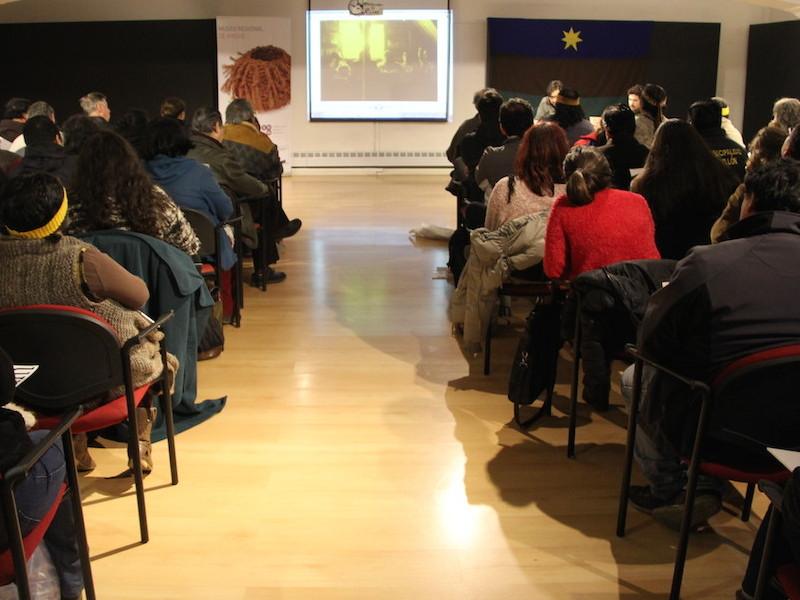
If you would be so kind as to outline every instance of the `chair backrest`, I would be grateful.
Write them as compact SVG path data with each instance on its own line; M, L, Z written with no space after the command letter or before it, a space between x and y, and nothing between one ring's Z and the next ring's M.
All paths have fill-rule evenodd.
M194 209L181 207L182 211L195 232L200 242L200 248L198 252L198 256L215 256L217 248L217 234L215 225L209 216L201 211Z
M4 405L13 400L15 389L15 377L13 363L8 354L0 347L0 406Z
M123 383L124 379L120 346L115 333L110 324L92 312L74 307L55 305L33 305L0 310L0 345L16 365L36 365L36 371L16 389L16 397L20 403L43 412L56 412L94 398Z
M794 344L759 351L734 361L715 376L711 385L714 401L710 425L712 431L730 435L738 441L749 440L760 445L784 448L800 448L800 344Z

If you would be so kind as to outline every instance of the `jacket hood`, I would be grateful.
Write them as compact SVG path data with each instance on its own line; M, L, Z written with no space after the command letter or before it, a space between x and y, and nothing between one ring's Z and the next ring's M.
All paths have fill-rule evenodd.
M756 213L734 225L721 237L720 241L743 238L771 233L789 233L800 235L800 214L787 211L765 211Z
M158 155L145 163L148 170L158 182L164 183L168 184L186 175L192 168L193 161L185 156L177 157L170 157L163 155Z

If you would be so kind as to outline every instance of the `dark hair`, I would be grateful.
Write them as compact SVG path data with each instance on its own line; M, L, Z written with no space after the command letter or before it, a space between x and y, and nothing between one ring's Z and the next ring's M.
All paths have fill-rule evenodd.
M53 175L41 171L17 176L10 180L4 188L0 197L0 222L5 228L20 231L30 231L38 228L49 222L57 212L63 201L64 189L58 178Z
M155 236L158 232L158 216L162 212L163 196L155 192L153 184L142 163L131 144L120 135L104 129L86 141L79 156L70 191L76 204L80 204L90 230L101 230L118 226L119 213L129 224L133 231Z
M585 114L580 104L574 106L560 101L562 99L580 102L580 94L575 90L567 88L563 88L560 92L559 97L555 105L555 112L550 120L555 122L565 129L573 125L586 119Z
M642 112L650 117L654 122L657 127L663 120L663 108L667 99L667 94L663 87L656 84L648 83L643 86L641 96L640 94Z
M503 98L495 89L491 88L485 92L476 105L477 111L481 118L481 123L488 123L499 120L499 114L500 108L503 102Z
M692 103L688 112L688 120L698 131L702 133L707 131L720 129L722 121L722 109L719 103L712 100L703 100Z
M544 121L533 126L526 131L520 144L515 163L515 176L522 180L532 192L539 196L553 196L555 183L564 183L563 163L569 148L568 140L563 129L555 123ZM514 187L514 177L509 177L509 187L508 202L510 202Z
M23 117L27 112L32 102L30 99L14 97L8 100L4 106L3 119L15 119Z
M192 128L200 133L207 134L213 132L217 125L222 125L222 117L219 111L211 107L207 107L199 107L194 113L192 119Z
M785 131L777 127L769 126L760 129L751 141L749 145L750 155L747 165L749 171L763 164L780 160L782 147L784 142L787 137Z
M795 160L800 160L800 128L794 128L788 136L783 145L782 150L783 156L786 158L791 158Z
M128 141L136 151L139 156L143 156L146 151L147 131L149 116L145 109L131 108L125 112L113 128L117 133Z
M502 104L500 108L499 117L500 124L508 136L522 136L533 123L534 113L532 106L528 101L520 98L511 98Z
M633 138L635 131L635 116L633 112L626 103L608 106L603 112L601 117L604 124L605 131L613 138L619 140L627 138Z
M64 140L64 149L67 154L75 155L79 154L81 148L86 140L92 135L100 131L99 125L91 118L82 113L78 113L71 116L64 121L62 125L62 133Z
M495 92L494 88L482 88L474 93L473 98L473 105L477 108L478 103L482 97L486 94L486 92L491 90Z
M161 104L160 109L160 116L178 119L181 113L185 113L186 109L186 104L184 100L178 97L171 96L164 99Z
M673 119L665 122L657 129L653 145L641 175L633 181L632 190L645 196L657 222L678 210L684 210L691 214L718 215L738 183L734 173L713 155L695 128L685 121Z
M577 206L582 206L591 203L596 193L610 187L612 178L612 171L606 157L595 148L588 146L579 146L572 149L566 157L564 163L564 169L567 180L566 185L566 196L570 203Z
M639 84L634 84L634 85L630 87L627 91L627 95L635 95L641 97L643 92L643 86Z
M161 117L153 120L148 127L145 159L149 160L158 155L163 155L171 157L185 156L193 146L187 135L185 128L178 120L166 117Z
M40 115L27 120L22 131L27 146L32 147L38 145L54 143L59 133L58 127L46 116Z
M551 80L546 87L546 93L549 97L554 91L559 91L563 89L563 85L562 81L558 80Z
M800 164L796 161L789 159L783 159L773 163L761 165L747 174L744 181L746 193L752 195L752 206L755 211L787 211L800 214Z

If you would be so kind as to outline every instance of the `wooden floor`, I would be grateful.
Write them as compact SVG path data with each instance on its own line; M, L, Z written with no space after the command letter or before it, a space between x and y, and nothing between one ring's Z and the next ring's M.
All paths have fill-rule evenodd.
M85 479L85 509L98 597L115 600L226 599L568 599L663 598L669 586L676 535L632 510L628 538L614 537L615 513L624 444L624 413L618 409L598 417L581 406L577 460L565 459L568 363L563 361L554 416L525 435L509 425L511 408L504 393L516 332L510 327L498 333L492 377L482 377L479 360L470 363L461 353L445 316L450 284L431 275L447 261L446 243L410 243L407 230L423 222L453 226L454 199L443 190L443 177L293 177L286 180L285 205L290 215L303 217L303 231L286 242L281 264L289 279L264 293L248 288L242 329L226 328L226 350L220 358L200 365L200 397L229 396L223 413L178 437L180 485L169 487L165 443L156 444L156 470L146 481L152 541L138 546L134 498L128 480L106 479L124 468L123 450L95 450L98 469ZM759 518L745 525L729 512L712 519L713 531L693 536L684 588L688 599L733 598Z

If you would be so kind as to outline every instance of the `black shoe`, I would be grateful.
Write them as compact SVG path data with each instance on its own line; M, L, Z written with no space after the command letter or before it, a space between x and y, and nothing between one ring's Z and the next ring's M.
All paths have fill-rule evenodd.
M671 501L661 499L655 496L652 492L650 486L644 486L632 485L629 490L629 500L634 507L641 512L648 514L652 514L654 510L670 505Z
M705 524L708 519L720 511L722 506L720 494L710 491L698 491L695 496L691 524L691 529L695 529ZM685 492L680 494L669 505L652 510L652 515L654 519L663 525L675 531L680 531L683 517L685 502Z
M250 278L250 283L251 287L260 288L262 287L264 280L264 276L262 272L253 272Z
M268 268L267 277L267 283L272 284L279 283L285 280L287 276L285 272L277 271L271 268Z
M301 229L302 225L302 221L299 219L291 219L287 224L282 227L275 233L275 237L279 240L291 237L297 233Z

